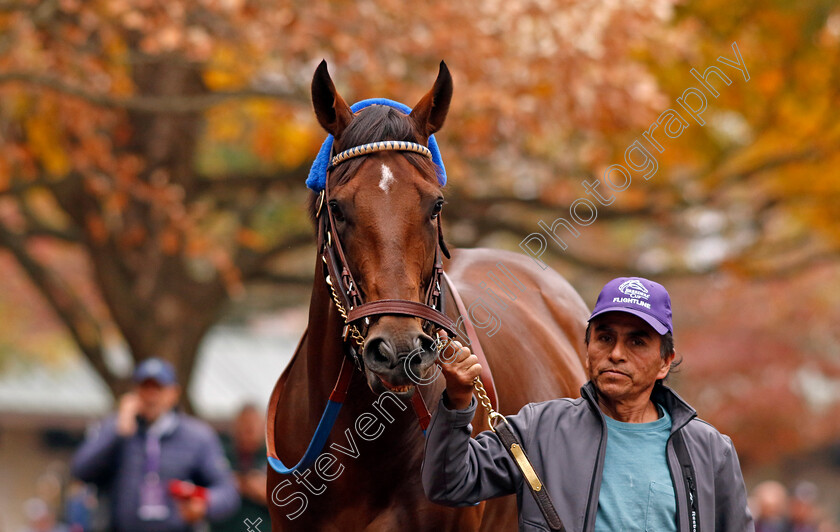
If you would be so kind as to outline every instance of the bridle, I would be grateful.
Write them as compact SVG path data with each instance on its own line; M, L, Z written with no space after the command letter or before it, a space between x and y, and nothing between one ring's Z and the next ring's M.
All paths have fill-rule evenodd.
M443 272L442 256L450 257L443 240L439 215L437 219L437 238L433 270L428 286L424 303L398 299L383 299L365 302L351 273L337 232L335 219L330 208L323 209L330 201L329 178L335 166L355 157L382 151L401 151L418 153L431 159L432 155L428 147L416 143L401 141L380 141L349 149L331 157L324 186L317 201L316 216L318 227L318 251L322 261L324 278L337 309L344 320L342 339L346 347L337 379L309 445L297 465L287 467L277 455L273 428L275 427L279 402L280 380L272 392L267 413L266 445L269 465L277 473L288 475L312 465L325 445L347 394L352 377L354 364L359 370L363 370L362 355L371 317L386 315L398 315L423 319L424 331L435 337L440 330L445 330L451 340L456 338L458 329L451 319L444 314L443 278L449 287L459 313L467 317L467 311L455 287ZM469 319L465 319L464 326L482 365L482 374L490 385L487 393L477 377L475 386L482 403L489 412L499 417L491 404L497 402L488 364ZM411 403L424 434L432 418L418 389L411 397ZM299 342L297 353L307 336L308 328ZM437 341L436 350L443 346Z
M351 273L336 227L336 222L330 206L330 176L336 166L353 158L381 151L397 151L417 153L431 159L431 151L421 144L404 141L380 141L351 148L331 157L324 189L320 192L316 209L316 217L318 225L318 249L322 259L325 281L330 288L333 300L344 321L342 339L347 345L346 354L360 370L363 366L362 353L372 317L384 315L398 315L423 319L423 330L432 336L442 328L453 339L456 335L455 323L444 313L441 283L443 271L442 256L449 258L443 239L439 215L436 221L438 237L436 242L434 264L424 303L400 299L383 299L365 302Z

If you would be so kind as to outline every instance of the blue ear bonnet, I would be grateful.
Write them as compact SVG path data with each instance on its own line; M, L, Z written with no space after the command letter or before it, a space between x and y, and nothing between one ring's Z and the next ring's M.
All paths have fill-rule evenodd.
M319 192L325 188L327 171L330 161L330 156L334 138L330 133L323 143L316 158L313 163L306 181L306 186L315 192ZM382 98L373 98L357 102L350 107L351 111L355 113L371 105L386 105L394 108L406 114L410 114L411 108L401 103ZM428 139L428 147L432 154L432 159L436 166L438 182L443 187L446 183L446 176L445 169L437 143L433 134Z

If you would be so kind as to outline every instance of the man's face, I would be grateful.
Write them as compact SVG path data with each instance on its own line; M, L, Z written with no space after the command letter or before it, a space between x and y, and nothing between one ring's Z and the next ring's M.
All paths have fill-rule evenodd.
M239 449L246 450L254 450L263 442L265 431L265 422L262 416L256 410L246 409L241 412L236 419L234 425L234 438Z
M140 404L138 413L149 422L153 422L162 414L173 408L178 402L180 391L179 387L176 385L165 386L152 379L146 379L138 384L136 390Z
M666 377L674 357L673 353L663 359L660 353L661 336L642 319L634 315L622 312L608 312L593 319L591 323L590 339L587 348L586 370L600 393L611 401L631 400L644 395L649 395L657 379L661 379Z

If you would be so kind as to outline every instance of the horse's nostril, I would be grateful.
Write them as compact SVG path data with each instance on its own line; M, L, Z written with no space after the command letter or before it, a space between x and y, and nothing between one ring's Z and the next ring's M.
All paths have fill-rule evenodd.
M425 352L429 352L433 350L434 341L429 335L422 334L417 337L414 340L415 349L419 349Z
M407 364L412 367L412 371L416 372L425 362L428 362L428 354L433 351L434 342L432 338L425 334L421 334L413 339L413 343L414 349L408 356Z
M373 352L373 357L374 361L378 364L387 364L388 362L388 358L379 350L381 349L375 349Z
M387 358L392 358L395 354L390 342L384 341L380 341L378 348L378 352Z
M366 352L370 355L372 363L376 365L390 366L391 365L390 361L395 359L393 349L389 343L380 337L367 342Z

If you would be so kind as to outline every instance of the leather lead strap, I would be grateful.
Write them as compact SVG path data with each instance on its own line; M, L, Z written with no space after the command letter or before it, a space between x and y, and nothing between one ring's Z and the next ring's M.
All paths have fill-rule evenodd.
M512 458L522 473L526 484L531 492L542 514L552 531L564 532L565 529L559 516L556 511L546 486L542 482L525 454L523 446L511 429L506 420L497 424L494 430L508 453Z

